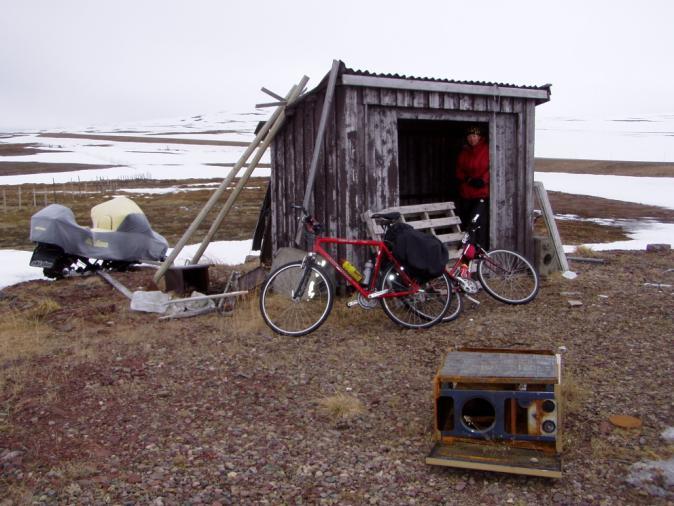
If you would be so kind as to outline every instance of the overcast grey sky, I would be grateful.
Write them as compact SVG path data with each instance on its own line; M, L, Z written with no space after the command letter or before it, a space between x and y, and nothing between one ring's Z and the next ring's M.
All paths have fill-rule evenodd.
M340 59L354 69L463 80L479 80L531 85L553 84L552 102L538 108L539 115L626 115L674 113L672 54L674 50L674 1L667 0L465 1L342 0L338 2L300 1L133 0L99 2L88 0L2 0L0 19L0 129L80 126L190 115L222 110L246 111L270 98L258 91L262 85L283 95L305 73L314 87L329 70L333 59Z

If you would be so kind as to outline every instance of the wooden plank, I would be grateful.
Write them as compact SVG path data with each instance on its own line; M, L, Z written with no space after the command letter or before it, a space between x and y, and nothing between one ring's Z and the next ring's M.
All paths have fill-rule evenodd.
M561 458L559 454L550 455L540 450L517 448L503 444L488 444L476 442L457 441L450 444L436 443L426 460L427 464L478 470L501 472L515 474L553 478L561 478Z
M562 242L556 224L553 211L548 198L546 190L541 182L536 181L533 184L534 191L541 205L546 226L549 232L550 237L553 242L560 265L563 272L569 271L569 265L564 251Z
M261 91L267 94L273 98L280 102L285 102L286 100L281 96L271 91L264 87L263 88L262 86Z
M463 94L459 96L458 109L464 111L474 111L473 104L473 95Z
M473 110L478 111L486 111L487 109L487 97L481 96L475 96L473 102ZM489 101L491 102L491 98Z
M495 87L491 85L480 85L417 80L385 77L350 75L346 74L342 76L342 85L360 86L425 91L479 95L510 97L519 97L544 101L548 101L550 96L550 90L508 87Z
M380 90L377 88L365 88L364 93L363 100L365 105L380 105Z
M384 232L383 228L371 217L374 213L400 212L402 221L417 229L431 233L448 246L450 258L458 258L463 234L460 229L460 219L454 215L454 202L448 202L418 205L391 207L374 211L368 210L361 214L366 226L368 235L376 239L382 239ZM439 216L429 216L433 213L445 213ZM436 233L436 228L442 231L442 233Z
M425 204L402 206L396 207L395 210L405 214L417 213L433 211L438 211L455 210L455 203L451 201L446 202L430 203ZM380 212L390 212L387 210L377 211Z
M275 107L288 105L286 101L282 100L282 101L271 102L265 103L260 103L255 105L255 108L260 108Z
M520 162L524 164L523 177L524 182L523 193L525 213L523 225L525 233L523 251L527 258L533 258L534 254L533 227L534 197L534 191L533 186L534 182L535 160L535 105L527 102L525 119L526 121L525 134L525 146L523 156Z
M449 234L437 234L438 239L445 244L458 243L462 240L464 233L462 232L457 232Z
M130 300L133 298L133 293L122 284L116 280L108 273L104 271L100 270L96 272L97 274L121 293Z
M429 229L446 227L454 225L460 226L460 221L459 217L455 216L447 217L431 218L425 217L421 219L413 221L407 221L413 228L418 229Z
M381 101L381 105L388 106L393 106L397 105L397 97L396 92L389 89L381 89L380 92Z
M428 107L428 96L426 92L420 91L414 91L412 98L412 106L416 108L424 108Z

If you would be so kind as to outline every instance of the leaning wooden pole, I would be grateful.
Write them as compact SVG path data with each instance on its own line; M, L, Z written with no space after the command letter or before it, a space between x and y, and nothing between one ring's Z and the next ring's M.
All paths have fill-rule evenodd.
M274 123L264 141L259 147L255 155L240 178L236 186L219 212L212 224L208 232L191 261L192 265L198 262L236 200L262 156L285 121L285 111L283 110ZM303 81L287 98L287 105L289 105L297 99L307 81Z
M330 73L328 82L320 120L315 140L306 188L303 203L303 208L308 209L312 194L317 169L318 161L321 151L327 121L334 94L340 63L338 60L333 60L333 64ZM302 235L302 226L300 225L296 233L295 242L299 245Z
M246 150L224 180L211 196L200 212L178 242L164 262L157 271L153 278L156 283L160 280L179 254L224 192L255 149L262 141L273 125L276 120L283 111L284 107L278 107L259 132ZM288 96L298 88L302 90L308 81L308 77L304 76L299 85L294 85L288 93Z

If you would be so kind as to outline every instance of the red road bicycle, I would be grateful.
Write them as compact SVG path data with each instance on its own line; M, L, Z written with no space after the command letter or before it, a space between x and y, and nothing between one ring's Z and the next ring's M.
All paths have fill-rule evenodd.
M379 303L388 317L399 325L408 328L427 328L441 321L453 299L458 297L453 288L449 275L445 273L429 281L421 282L408 275L384 241L372 240L356 240L321 236L321 225L301 206L291 206L302 211L301 219L310 250L303 260L288 263L271 272L262 286L259 301L261 314L267 325L281 335L302 336L319 328L327 318L333 306L335 287L325 268L326 262L357 292L357 298L349 306L359 305L367 309L373 309ZM324 245L349 245L357 247L367 247L374 251L371 272L364 271L364 279L360 282L350 275L335 258L324 249ZM373 215L385 229L400 218L400 213Z
M446 271L457 291L479 304L471 295L477 293L481 286L486 292L497 300L509 304L515 305L528 303L535 298L539 290L540 283L538 275L529 261L519 254L512 251L501 249L486 251L475 240L475 233L478 228L477 222L479 218L479 213L471 219L471 225L466 231L462 239L462 249L461 254L453 266ZM450 307L442 321L450 321L458 317L462 309L462 297L458 294L452 298ZM472 262L476 263L476 272L480 285L472 278L470 266Z

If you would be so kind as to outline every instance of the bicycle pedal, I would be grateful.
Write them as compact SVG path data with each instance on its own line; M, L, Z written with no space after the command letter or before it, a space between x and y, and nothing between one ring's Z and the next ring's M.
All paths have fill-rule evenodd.
M347 302L346 306L349 308L351 308L355 306L359 305L359 303L357 299L355 299L348 302Z
M367 298L370 299L375 299L380 297L390 292L390 289L384 289L379 291L378 291L368 294Z

